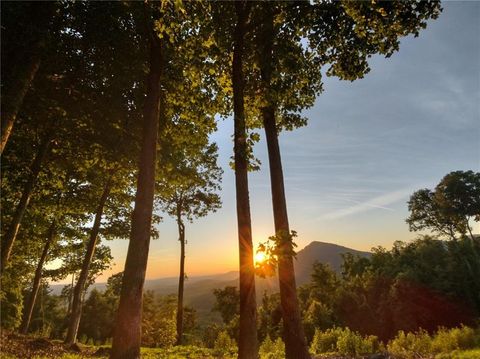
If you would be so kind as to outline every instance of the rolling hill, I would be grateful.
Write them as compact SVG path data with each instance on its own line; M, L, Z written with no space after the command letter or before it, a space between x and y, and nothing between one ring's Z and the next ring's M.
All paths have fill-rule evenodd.
M185 305L190 306L196 309L200 323L204 323L208 321L220 321L220 315L211 311L215 299L212 291L217 288L223 288L226 286L238 286L238 271L232 271L226 273L215 275L189 277L185 282ZM317 261L328 264L339 274L342 262L342 254L349 252L355 255L370 257L370 253L356 250L334 244L316 241L309 244L297 253L295 262L295 266L297 285L301 285L307 283L310 279L313 263ZM178 277L169 277L145 281L145 290L151 290L160 295L177 294ZM278 281L277 277L261 279L263 278L256 278L256 290L258 301L265 292L270 293L278 292ZM51 285L54 294L59 294L64 285ZM105 283L96 283L91 289L95 288L102 291L105 287Z

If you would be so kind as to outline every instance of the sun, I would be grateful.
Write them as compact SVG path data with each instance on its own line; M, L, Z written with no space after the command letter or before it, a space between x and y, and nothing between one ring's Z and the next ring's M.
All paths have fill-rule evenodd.
M256 263L261 263L265 261L266 260L266 256L264 252L257 252L254 257Z

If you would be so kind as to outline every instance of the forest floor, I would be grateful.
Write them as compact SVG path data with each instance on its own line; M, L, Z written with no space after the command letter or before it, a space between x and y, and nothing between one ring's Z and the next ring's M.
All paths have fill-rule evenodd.
M100 346L92 346L80 344L68 347L62 341L36 337L27 336L15 333L0 331L0 359L45 359L50 358L73 359L89 358L108 359L109 355L109 348ZM236 356L218 354L212 349L204 348L193 346L179 346L168 349L152 348L141 348L141 355L142 359L234 359ZM463 351L457 351L447 354L423 357L426 359L480 359L480 349ZM313 358L316 359L350 359L347 357L332 355L320 355ZM384 354L377 354L364 357L370 359L394 359L394 357Z

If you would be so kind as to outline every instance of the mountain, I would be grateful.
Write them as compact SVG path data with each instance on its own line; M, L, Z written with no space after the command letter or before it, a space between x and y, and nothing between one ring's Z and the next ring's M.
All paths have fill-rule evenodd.
M315 241L309 244L297 253L295 264L295 270L297 285L301 285L309 282L312 271L312 267L315 261L316 261L330 265L333 270L339 274L341 270L341 266L343 262L342 254L349 253L363 257L370 257L372 253L361 251L330 243Z
M232 271L223 274L189 277L185 282L185 290L184 297L185 305L195 308L197 312L200 324L202 324L213 321L220 321L220 315L211 311L215 300L212 290L229 286L238 286L238 271ZM364 257L369 257L372 253L360 251L330 243L320 242L316 241L309 244L297 253L295 263L296 278L298 286L309 282L312 271L312 267L315 261L328 264L339 274L343 260L341 255L345 253L350 253ZM145 281L145 290L151 290L160 295L177 294L178 277L169 277ZM256 286L257 302L259 303L262 296L265 292L270 293L278 292L278 277L272 277L270 278L256 278ZM53 294L59 294L64 285L51 285ZM89 289L105 290L105 283L96 283Z

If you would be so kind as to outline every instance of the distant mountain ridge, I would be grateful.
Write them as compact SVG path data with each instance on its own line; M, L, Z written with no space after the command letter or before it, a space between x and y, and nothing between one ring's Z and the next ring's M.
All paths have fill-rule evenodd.
M295 270L297 285L301 285L309 282L312 271L313 264L317 261L329 265L335 272L340 273L343 261L342 254L349 253L362 257L370 257L372 253L356 250L335 244L325 242L315 241L309 244L297 253L295 264Z
M185 293L184 295L185 305L196 308L200 322L215 321L221 320L218 314L210 312L215 300L212 290L229 286L238 286L238 270L215 275L195 276L190 277L185 282ZM330 265L335 272L340 273L342 261L342 254L349 253L363 257L367 257L372 256L370 252L360 251L330 243L315 241L309 244L297 253L294 265L295 265L296 279L298 286L309 282L313 265L316 261ZM166 278L153 279L145 281L145 290L151 290L160 295L177 294L178 277L170 277ZM264 278L256 278L256 291L258 302L265 292L270 293L278 292L278 277ZM104 290L106 285L105 283L96 283L90 289ZM58 295L61 291L63 285L52 285L53 293Z

